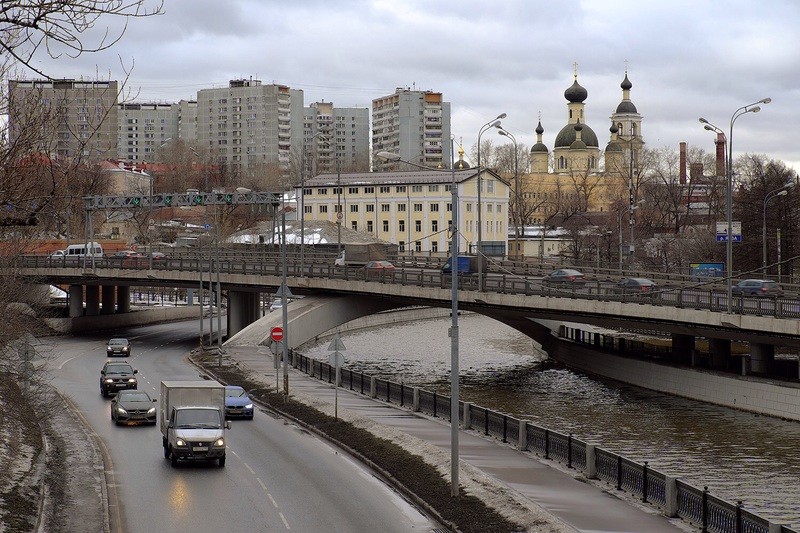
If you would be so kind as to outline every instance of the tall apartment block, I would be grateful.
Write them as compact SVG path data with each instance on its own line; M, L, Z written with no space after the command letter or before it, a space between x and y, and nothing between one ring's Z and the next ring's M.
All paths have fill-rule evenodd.
M339 108L328 102L316 102L305 108L303 139L301 150L305 150L305 158L301 152L301 159L305 161L305 176L313 176L317 174L337 172L337 168L343 172L369 171L370 150L369 143L369 108Z
M256 166L277 164L287 171L290 167L293 146L300 147L303 134L303 92L281 85L262 85L260 80L241 79L230 81L227 88L201 89L197 94L197 139L199 147L205 150L217 161L229 164L234 169L243 169Z
M79 159L85 161L95 161L117 157L118 126L117 109L118 85L117 81L35 80L9 80L9 123L10 139L13 143L24 131L34 128L43 133L37 140L38 150L55 158Z
M159 150L171 141L180 139L188 143L195 143L197 102L183 100L178 103L140 103L118 104L118 157L123 160L138 161L154 161Z
M433 168L449 168L451 157L451 142L450 103L442 101L442 93L429 91L418 91L399 87L394 94L372 100L372 148L373 154L383 151L388 151L399 155L402 160ZM373 169L377 171L388 171L407 167L401 163L393 163L373 158Z

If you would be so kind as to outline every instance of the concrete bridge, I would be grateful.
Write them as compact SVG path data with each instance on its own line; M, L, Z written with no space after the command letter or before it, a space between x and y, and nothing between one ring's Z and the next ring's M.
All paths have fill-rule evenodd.
M538 278L522 275L490 274L484 279L483 291L478 291L476 275L459 276L458 309L480 313L504 323L537 340L546 351L559 324L574 323L613 329L649 331L672 338L671 362L689 365L697 338L708 338L713 365L724 366L732 356L731 341L748 342L751 372L769 375L777 345L800 349L800 302L794 299L770 300L738 299L731 314L720 291L677 286L652 298L614 294L607 283L592 283L580 289L544 287ZM353 319L403 307L451 307L451 280L438 269L414 267L367 277L362 269L335 268L329 261L309 262L301 267L294 262L287 264L286 284L294 294L317 297L298 301L291 312L292 326L287 341L292 348ZM130 312L130 288L148 286L195 288L208 284L208 264L194 259L170 259L152 270L126 267L103 259L93 267L61 264L45 257L26 258L21 274L38 283L69 285L70 317L114 315ZM284 281L282 264L275 257L255 260L228 259L217 265L219 280L228 300L227 326L229 338L261 317L261 293L273 294Z

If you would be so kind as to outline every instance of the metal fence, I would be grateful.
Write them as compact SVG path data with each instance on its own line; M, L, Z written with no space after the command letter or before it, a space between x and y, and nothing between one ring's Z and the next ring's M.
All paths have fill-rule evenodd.
M676 516L686 520L704 532L719 533L799 533L788 526L775 524L745 509L741 500L734 504L715 496L705 487L699 489L689 484L650 467L647 461L641 464L577 438L547 429L493 410L459 401L459 422L464 429L477 431L500 441L583 472L589 478L598 479L616 488L657 507L667 516ZM450 396L432 392L342 368L339 386L379 400L450 421ZM336 370L327 363L312 359L294 350L290 350L290 364L309 375L333 384Z

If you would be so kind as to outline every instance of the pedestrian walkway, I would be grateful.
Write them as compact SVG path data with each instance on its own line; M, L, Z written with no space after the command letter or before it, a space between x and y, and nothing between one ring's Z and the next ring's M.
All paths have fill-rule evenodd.
M558 521L577 531L586 532L671 532L692 530L687 523L678 519L669 519L660 514L658 508L641 504L622 493L617 494L613 487L580 478L578 473L571 472L551 461L546 461L528 452L522 452L483 435L470 431L461 431L459 435L459 455L463 469L472 467L493 479L494 483L512 489L521 501L532 509L543 510ZM289 379L290 396L314 400L328 412L333 413L333 407L338 395L338 412L361 417L415 438L446 452L449 459L451 434L448 422L395 406L343 388L336 392L331 384L311 377L290 368ZM231 346L225 348L225 355L245 369L251 370L268 380L276 375L272 354L263 346ZM463 486L466 476L459 475ZM279 379L282 387L282 370Z

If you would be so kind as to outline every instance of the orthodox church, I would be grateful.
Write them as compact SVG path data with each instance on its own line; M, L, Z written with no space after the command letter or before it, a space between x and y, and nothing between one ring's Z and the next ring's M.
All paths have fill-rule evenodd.
M530 150L530 173L523 176L520 187L524 224L552 224L573 214L611 211L634 201L636 189L636 171L641 150L644 144L641 128L642 117L631 99L632 83L628 80L627 69L621 85L622 100L610 117L611 123L609 140L602 151L595 131L585 121L585 107L589 92L579 84L576 69L573 83L564 93L567 103L568 121L557 134L552 153L543 142L544 129L540 118L536 128L537 140Z

